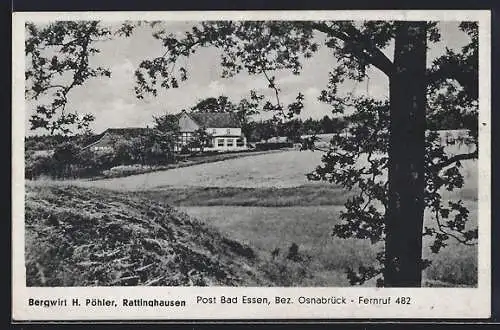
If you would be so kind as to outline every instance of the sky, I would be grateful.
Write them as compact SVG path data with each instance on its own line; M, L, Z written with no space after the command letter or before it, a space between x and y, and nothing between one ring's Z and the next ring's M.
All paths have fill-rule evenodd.
M157 97L147 96L143 99L136 99L134 91L135 80L134 71L142 60L156 57L164 53L160 42L152 37L152 30L148 25L137 28L132 36L99 42L100 53L91 58L90 65L111 68L111 78L96 78L87 81L84 85L74 89L68 94L69 102L67 108L82 113L91 113L96 115L91 127L95 133L100 133L108 128L135 127L144 127L153 125L153 117L167 113L176 113L184 109L188 109L202 99L224 95L237 104L242 98L248 98L252 89L271 97L273 93L268 87L264 76L251 76L246 73L241 73L231 78L221 78L220 54L218 50L213 48L205 48L186 59L182 59L180 63L188 68L188 80L181 83L179 88L160 91ZM335 64L335 59L328 48L320 47L319 51L310 59L304 61L300 76L287 72L275 72L277 84L281 90L280 98L285 102L292 102L299 92L305 95L304 106L300 118L305 119L311 117L315 119L331 114L331 107L317 100L321 90L325 88L328 80L328 73ZM428 65L437 57L443 54L446 48L457 49L469 42L467 35L458 29L458 22L439 22L441 41L430 45L427 58ZM388 97L388 78L374 67L368 71L369 80L360 83L346 82L340 88L340 93L351 92L381 98ZM180 35L197 22L177 22L164 22L168 31ZM29 130L29 117L34 105L28 101L25 127L27 135L43 132L33 132ZM393 44L382 51L392 60ZM317 35L318 40L322 41L322 35ZM113 25L119 26L119 21Z

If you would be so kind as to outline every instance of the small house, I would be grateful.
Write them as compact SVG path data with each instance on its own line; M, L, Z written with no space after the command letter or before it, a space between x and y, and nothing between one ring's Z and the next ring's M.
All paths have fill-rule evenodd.
M210 136L210 143L203 149L210 151L232 151L243 150L247 148L247 144L246 137L242 134L241 125L235 113L190 113L183 111L179 116L179 126L180 132L178 146L181 147L189 144L194 138L194 132L201 128L205 129L206 133Z

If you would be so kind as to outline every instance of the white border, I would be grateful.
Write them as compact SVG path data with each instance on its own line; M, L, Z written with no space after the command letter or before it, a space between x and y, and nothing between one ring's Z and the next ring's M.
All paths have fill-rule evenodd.
M47 12L31 13L17 12L13 14L13 57L12 176L13 211L12 228L13 265L12 270L12 311L14 320L101 320L120 319L124 320L219 319L265 319L410 318L485 318L490 316L491 284L490 259L491 246L490 237L490 124L491 94L490 76L491 69L490 12L485 10L477 11L445 10L418 10L412 11L396 10L354 11L273 11L217 12L213 11L197 12ZM215 287L208 288L186 287L91 287L53 288L29 288L25 287L24 244L24 138L25 116L24 83L24 21L42 22L56 20L98 19L103 20L175 20L179 21L194 20L319 20L432 20L447 21L472 20L479 21L480 44L479 49L480 64L479 159L479 249L478 288L435 288L385 289L352 287L344 288L237 288ZM275 295L297 297L303 295L336 296L343 295L349 298L384 296L412 296L414 305L373 305L361 306L354 304L346 307L330 305L307 306L298 304L265 306L259 305L195 305L194 300L197 295L214 296L226 295L237 296L245 295L274 297ZM74 307L54 308L28 307L27 302L29 297L44 298L95 298L120 299L125 297L136 298L186 298L187 307L167 309L153 308L80 308Z

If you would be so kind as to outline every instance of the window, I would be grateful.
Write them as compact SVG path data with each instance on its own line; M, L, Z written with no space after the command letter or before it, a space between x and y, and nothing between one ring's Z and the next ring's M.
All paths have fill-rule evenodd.
M234 146L233 141L234 143L234 139L227 139L227 145L228 147L232 147Z
M223 147L224 145L224 139L217 139L217 146L219 147Z
M241 147L245 144L244 143L242 138L239 138L236 140L236 145L239 147Z
M216 130L214 127L212 130L212 134L215 135L216 134Z
M112 150L112 148L108 146L94 146L93 149L95 151L108 151Z
M187 144L192 138L192 136L190 132L182 132L180 136L180 142L183 144Z

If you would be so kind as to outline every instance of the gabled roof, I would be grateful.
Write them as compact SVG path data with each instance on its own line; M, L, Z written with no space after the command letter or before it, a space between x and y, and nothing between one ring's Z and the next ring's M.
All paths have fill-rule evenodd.
M122 138L128 139L146 135L152 132L152 128L137 128L131 127L133 128L111 128L107 129L100 134L95 136L90 143L83 147L82 150L91 147L101 141L102 138L107 134L118 136Z
M241 125L236 114L232 113L187 113L197 124L203 127L210 128L237 128L241 127Z

